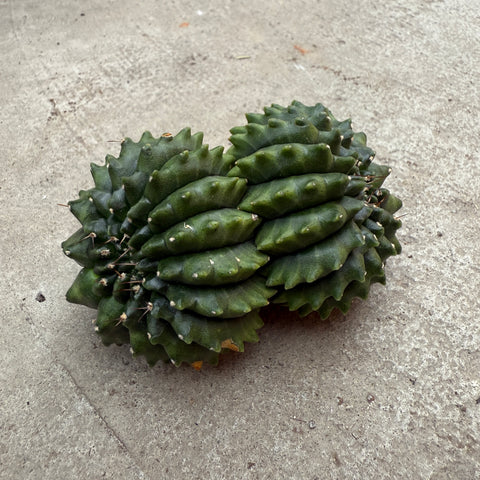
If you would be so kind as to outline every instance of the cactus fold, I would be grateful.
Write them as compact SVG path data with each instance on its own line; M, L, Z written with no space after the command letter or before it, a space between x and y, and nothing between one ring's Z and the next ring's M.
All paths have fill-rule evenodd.
M108 154L103 165L90 164L95 187L80 192L78 199L69 202L70 209L82 227L62 244L64 253L83 267L67 293L67 300L97 309L96 330L106 345L130 343L133 355L143 355L151 366L160 360L179 364L186 362L199 369L204 362L216 364L222 351L244 351L244 343L258 341L257 331L262 325L260 310L270 303L278 303L303 316L315 311L324 319L336 308L346 314L354 298L367 298L371 283L385 283L385 259L402 251L396 233L402 222L394 215L402 204L383 184L391 169L373 162L375 154L366 144L366 135L352 131L350 120L339 121L321 104L310 107L294 101L288 108L274 104L262 113L247 113L247 125L231 128L231 146L225 153L222 147L210 148L202 143L202 133L192 135L188 127L176 135L166 134L156 138L146 131L139 141L123 140L118 158Z

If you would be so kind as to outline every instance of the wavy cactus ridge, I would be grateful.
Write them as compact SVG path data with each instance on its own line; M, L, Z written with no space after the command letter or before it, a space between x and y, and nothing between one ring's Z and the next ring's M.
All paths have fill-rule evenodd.
M311 283L333 271L337 270L342 267L351 251L355 248L363 245L365 241L361 231L352 221L330 236L325 240L303 250L280 257L272 261L266 268L267 278L266 282L267 286L275 287L283 284L286 290L290 289L302 283Z
M181 283L187 285L202 285L213 286L230 284L245 280L251 276L269 260L268 256L258 250L253 242L247 242L236 245L185 255L168 257L158 261L157 268L157 274L162 280Z
M326 203L266 222L258 230L255 241L258 249L263 252L273 255L287 254L303 249L328 237L345 225L364 205L362 201L348 197L344 197L340 200Z
M350 119L339 121L322 103L310 107L294 100L287 108L274 103L262 113L247 113L247 125L231 128L231 146L228 150L203 144L203 134L184 129L175 135L165 134L157 139L147 130L137 143L128 138L122 140L119 157L107 155L104 165L90 164L94 187L80 192L78 199L69 202L70 209L82 226L61 245L65 253L83 267L67 293L67 300L97 309L96 330L106 345L130 343L132 354L144 357L151 366L160 361L170 361L176 365L187 363L198 369L205 363L216 365L225 351L243 352L245 342L256 342L262 322L259 311L270 303L277 303L304 316L314 311L324 319L336 308L346 314L355 298L367 298L371 284L385 282L385 261L402 250L396 234L402 223L395 214L403 203L382 185L392 170L374 162L375 152L368 146L365 133L353 131Z
M238 204L243 197L247 188L247 180L234 177L214 176L211 175L192 182L176 190L157 205L150 213L148 220L149 225L152 230L157 233L166 229L196 214L210 210L226 207L236 208Z
M257 310L238 318L215 321L191 312L178 310L171 305L164 295L155 295L153 299L153 308L147 319L148 323L155 322L159 319L170 323L178 338L188 344L195 343L218 353L225 349L236 351L244 351L244 342L258 342L257 330L264 324ZM154 338L156 326L148 329Z
M207 317L230 318L236 318L264 306L268 305L268 299L276 293L276 290L267 287L263 279L258 276L253 276L244 282L233 285L226 285L209 288L207 287L193 287L185 285L174 284L170 284L165 293L166 297L170 300L170 305L182 311L186 309Z
M168 255L175 255L201 251L206 249L217 248L242 242L250 239L256 227L260 224L261 220L257 215L230 208L223 208L201 213L190 218L186 221L178 223L164 232L153 236L147 240L140 251L141 256L152 258L162 258Z
M316 281L308 285L303 285L287 290L282 291L275 299L275 303L287 304L291 311L299 310L303 307L308 306L310 312L318 310L328 297L333 297L336 301L341 299L347 286L354 281L363 282L366 276L364 256L361 247L353 250L341 268Z
M319 103L313 106L307 106L298 101L294 101L287 107L283 107L277 104L264 108L264 114L246 114L248 123L254 123L262 125L266 125L270 119L277 119L292 123L296 121L309 123L319 130L318 141L329 145L333 153L344 156L348 156L353 155L358 157L364 164L368 164L375 155L374 151L366 146L366 135L362 132L353 132L351 125L351 119L340 121L337 120L329 109ZM238 132L236 126L231 133Z
M345 192L350 180L347 175L340 173L327 173L325 174L309 174L284 178L257 185L250 186L247 193L238 206L239 209L257 214L266 219L271 219L323 203L341 197Z

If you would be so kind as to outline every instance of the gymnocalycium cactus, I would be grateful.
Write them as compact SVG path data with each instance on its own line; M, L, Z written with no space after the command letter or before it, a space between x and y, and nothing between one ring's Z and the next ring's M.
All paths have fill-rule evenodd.
M310 107L294 102L286 108L276 105L264 108L264 114L247 114L247 125L231 129L231 148L224 152L222 147L210 149L202 143L202 133L192 134L187 128L175 135L165 134L156 139L146 131L138 143L124 139L118 159L107 154L105 165L90 164L95 187L79 194L68 206L83 226L62 244L63 251L83 267L67 294L67 300L97 309L96 329L105 344L130 343L133 355L144 355L151 366L161 359L179 365L184 361L199 369L203 362L216 364L222 350L244 351L244 342L258 341L257 331L263 324L258 310L270 303L279 303L302 315L316 311L325 319L335 307L346 313L355 297L366 298L373 282L385 283L385 259L402 251L395 234L402 222L393 215L401 206L401 201L382 186L391 169L373 162L374 153L366 144L366 134L353 132L350 120L340 122L321 104Z

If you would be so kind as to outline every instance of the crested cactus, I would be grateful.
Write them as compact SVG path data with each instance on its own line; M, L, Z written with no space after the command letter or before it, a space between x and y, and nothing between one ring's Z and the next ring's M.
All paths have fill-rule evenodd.
M97 309L96 329L105 344L130 343L133 355L144 355L149 365L163 359L179 366L183 361L199 369L203 362L217 364L220 353L227 350L243 351L244 343L258 341L257 331L262 325L259 310L270 303L278 303L304 315L316 311L325 319L335 307L346 313L355 297L366 298L372 282L385 283L384 265L387 258L402 251L395 234L401 223L394 215L402 202L382 186L390 168L373 163L374 153L366 144L366 135L352 131L350 120L339 122L321 103L309 108L294 101L288 108L275 105L264 109L264 114L247 114L247 125L231 129L231 148L227 151L202 144L202 133L192 134L186 128L174 136L166 134L157 139L146 131L138 143L124 139L118 159L108 154L104 165L90 165L95 187L79 194L68 206L83 226L62 244L63 252L83 267L67 294L67 300Z
M255 241L258 249L270 256L270 261L262 270L267 286L277 289L277 293L271 300L303 315L316 311L325 319L336 306L346 314L354 297L366 298L371 282L385 283L384 262L390 256L400 253L401 247L395 234L402 222L392 215L401 207L401 201L381 186L391 170L387 167L373 163L375 152L366 146L366 134L353 132L350 119L339 123L327 108L320 104L310 107L294 101L287 109L276 104L266 108L263 114L247 114L247 126L233 128L231 140L233 145L226 154L235 157L234 165L227 175L247 179L249 187L239 207L262 216L264 221L257 231Z

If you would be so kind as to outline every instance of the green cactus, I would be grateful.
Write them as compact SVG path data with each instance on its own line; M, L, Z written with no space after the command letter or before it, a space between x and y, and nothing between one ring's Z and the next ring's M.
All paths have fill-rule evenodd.
M288 108L275 105L264 109L264 114L248 114L246 127L233 127L231 141L233 145L226 154L234 157L234 165L228 175L246 178L250 185L240 207L269 219L258 229L255 241L258 249L270 256L270 261L262 271L266 278L266 285L277 289L278 293L271 300L303 315L316 311L325 319L335 307L346 313L355 297L366 298L371 283L385 281L383 268L385 259L402 251L395 233L402 223L392 215L402 206L401 201L381 186L391 170L387 167L373 163L375 152L366 146L366 134L353 132L350 119L339 123L328 109L319 104L309 108L299 102L293 102ZM328 181L331 189L325 188ZM331 178L335 174L337 183ZM320 197L314 200L314 193Z
M258 341L257 330L263 325L258 311L270 303L278 303L305 315L315 311L325 319L335 307L346 313L355 297L366 298L373 282L385 283L384 265L387 258L402 251L395 233L402 223L394 216L402 202L382 186L391 169L373 163L374 153L366 144L366 135L353 132L350 120L339 122L321 103L309 108L295 101L286 108L276 105L264 108L264 114L247 114L248 125L231 129L231 148L225 153L221 147L210 149L202 143L202 133L192 134L186 128L174 136L166 134L157 139L146 131L138 143L124 139L118 159L108 154L104 166L90 165L95 187L79 194L68 206L83 226L62 244L63 252L83 267L67 294L67 300L97 309L96 329L105 344L130 343L133 355L143 355L151 366L161 359L179 365L184 361L199 369L203 362L215 364L225 350L243 351L244 343Z

